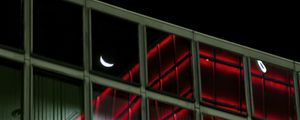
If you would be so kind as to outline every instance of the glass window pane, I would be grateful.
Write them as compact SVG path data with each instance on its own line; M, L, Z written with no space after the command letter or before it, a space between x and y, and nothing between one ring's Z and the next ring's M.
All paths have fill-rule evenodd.
M34 109L33 115L34 120L44 120L48 119L55 120L53 119L74 120L84 120L83 111L83 84L81 80L79 80L67 77L50 72L35 68L34 71L34 90L33 97Z
M34 12L33 18L34 22L33 31L34 29L33 38L34 38L33 43L33 53L38 55L43 58L45 57L49 60L61 61L65 64L75 65L79 67L83 65L83 34L82 25L83 27L82 18L82 8L81 6L66 2L62 0L33 0L34 8L33 12Z
M138 24L134 23L115 17L96 11L92 11L92 64L93 62L92 69L102 75L107 75L111 77L116 77L116 79L121 79L128 82L133 83L139 84L140 80L139 79L139 63L138 40Z
M151 100L150 98L149 102L150 116L150 120L194 120L194 113L193 111L182 108L172 105L164 103L155 100Z
M148 87L158 90L176 95L184 98L193 99L193 89L192 74L191 59L191 55L190 48L191 44L190 40L171 34L149 28L147 28L147 45L148 75L149 82L148 83Z
M254 108L254 116L258 118L266 119L271 120L276 120L278 119L283 120L296 119L295 100L294 85L293 80L292 71L278 66L263 62L264 65L267 70L265 74L262 70L260 70L257 60L253 59L251 61L251 72L253 96Z
M205 114L202 115L202 120L225 120L225 119L218 117Z
M141 99L139 96L129 93L118 90L108 87L93 84L93 119L96 120L112 120L116 119L125 120L140 120L141 118Z
M0 119L3 120L8 120L21 119L22 117L22 102L23 74L23 66L20 64L10 61L2 59L0 59L0 77L1 81L0 88L0 97L1 95L0 104Z
M202 92L201 97L204 104L227 110L227 111L246 115L246 108L244 88L243 72L242 57L239 55L223 50L212 47L204 44L200 44L200 51L199 49L200 56L201 78Z
M3 19L5 20L0 23L1 28L0 37L0 46L11 48L23 49L23 0L4 0L6 1L2 1L0 11L2 21Z

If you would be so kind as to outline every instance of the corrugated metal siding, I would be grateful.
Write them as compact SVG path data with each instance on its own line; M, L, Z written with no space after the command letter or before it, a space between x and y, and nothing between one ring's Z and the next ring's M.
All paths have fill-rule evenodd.
M71 120L75 119L80 116L80 115L83 111L83 98L82 87L78 85L72 84L58 80L54 78L51 78L39 75L35 75L34 78L34 120Z
M0 89L0 120L19 120L21 116L21 98L22 80L23 76L22 71L15 68L12 68L5 66L0 65L0 82L1 80ZM16 114L13 113L15 110Z

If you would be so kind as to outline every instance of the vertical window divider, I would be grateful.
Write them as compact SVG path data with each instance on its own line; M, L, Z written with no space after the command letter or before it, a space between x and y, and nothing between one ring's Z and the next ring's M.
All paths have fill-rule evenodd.
M193 38L191 44L192 63L193 85L193 93L195 101L194 106L195 104L195 119L198 120L202 119L202 116L200 119L200 107L201 109L200 103L202 99L201 98L201 78L199 61L200 56L199 55L199 45L195 40L195 33L193 30Z
M33 73L32 69L31 58L30 54L32 53L32 27L33 29L32 22L33 9L32 6L32 0L24 0L24 24L24 48L25 52L24 61L24 71L23 76L24 74L23 89L23 101L22 105L23 109L23 116L22 116L24 120L29 120L33 119L33 81L32 77Z
M91 58L90 60L91 52L90 54L91 50L91 27L90 29L91 24L90 20L91 16L89 8L87 6L87 0L84 0L83 13L83 51L84 61L83 59L84 69L84 108L84 119L87 120L91 120L92 118L92 96L92 84L90 78L90 73L89 73L91 66Z
M250 120L251 120L252 115L254 111L253 108L254 108L253 99L252 89L251 74L250 63L251 65L250 58L247 56L243 56L243 60L244 68L243 66L244 76L244 84L245 88L243 89L245 89L246 109L248 114L247 119Z
M141 100L142 98L141 105L141 116L142 120L148 120L150 119L149 112L149 102L147 98L146 91L146 87L148 82L147 67L147 50L146 45L147 47L146 36L146 26L143 24L139 24L138 27L138 33L139 49L139 53L140 71L140 77L141 89L140 87L141 93Z
M299 84L300 76L299 72L297 75L296 68L296 63L294 60L293 64L294 62L293 67L294 67L293 70L294 89L295 93L295 97L296 111L295 110L296 114L297 120L300 120L300 105L298 104L300 104L299 100L300 102L299 93Z

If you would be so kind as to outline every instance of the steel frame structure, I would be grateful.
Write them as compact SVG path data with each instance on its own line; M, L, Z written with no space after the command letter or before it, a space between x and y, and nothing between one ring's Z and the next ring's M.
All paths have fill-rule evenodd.
M96 0L65 0L71 3L80 5L83 9L83 31L84 41L83 45L84 51L84 70L79 70L68 67L36 58L31 55L32 51L32 45L33 13L32 0L24 0L24 49L25 53L16 52L0 48L0 57L19 62L24 63L24 78L23 119L26 120L31 120L33 116L33 67L37 67L51 71L82 80L84 81L84 115L86 120L92 119L92 108L91 104L92 98L92 83L98 84L122 90L127 92L136 94L141 96L142 100L142 119L144 120L149 119L149 109L148 98L160 101L184 108L195 111L195 120L201 120L200 114L207 114L220 117L227 119L242 120L251 120L253 112L253 102L251 82L250 63L250 58L259 59L263 61L281 66L293 70L296 105L297 115L297 119L300 120L299 92L300 62L298 62L284 58L264 52L244 46L230 42L195 31L178 26L130 11ZM127 20L132 21L139 24L138 30L139 38L139 52L141 87L131 85L106 78L90 73L92 63L90 58L91 54L91 36L90 23L91 15L90 13L91 9L95 10ZM151 27L163 31L175 34L186 38L192 40L191 45L193 72L194 91L195 101L193 102L180 99L170 96L145 89L148 80L147 73L147 66L146 31L146 27ZM243 56L243 63L245 63L244 72L246 102L248 114L247 117L240 116L200 105L201 81L199 60L198 47L198 43L203 43L237 53Z

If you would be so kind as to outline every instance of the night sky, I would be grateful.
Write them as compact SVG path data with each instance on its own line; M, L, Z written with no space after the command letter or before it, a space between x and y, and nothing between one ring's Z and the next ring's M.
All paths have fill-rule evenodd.
M296 43L299 39L299 8L296 3L284 2L279 2L273 1L269 2L253 1L233 2L203 1L178 1L164 0L164 2L159 1L147 0L136 1L128 0L101 0L103 1L123 7L130 10L156 18L194 30L230 41L254 48L290 59L300 61L300 55L297 55L297 45Z

